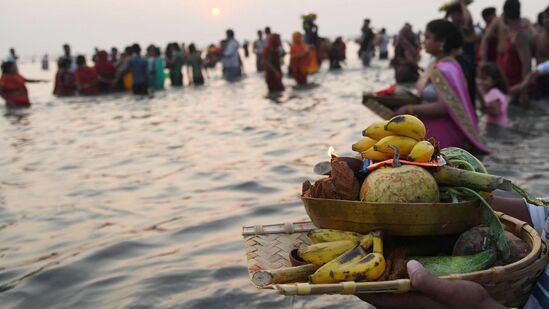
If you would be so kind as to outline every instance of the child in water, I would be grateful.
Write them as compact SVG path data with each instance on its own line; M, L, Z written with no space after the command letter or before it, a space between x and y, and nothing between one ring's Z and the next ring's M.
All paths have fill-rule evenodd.
M479 73L479 84L484 94L485 106L481 109L486 113L486 117L488 125L499 127L508 127L508 107L507 88L499 69L494 63L489 63L481 66Z

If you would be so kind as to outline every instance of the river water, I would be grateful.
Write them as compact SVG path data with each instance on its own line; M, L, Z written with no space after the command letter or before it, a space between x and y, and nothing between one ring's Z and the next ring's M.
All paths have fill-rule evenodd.
M307 90L295 90L293 80L284 78L288 90L279 102L268 100L262 76L254 72L253 59L246 59L247 78L235 84L225 83L216 71L202 88L169 89L155 94L153 98L140 98L125 94L85 98L56 98L51 95L52 83L28 84L34 106L26 112L0 117L0 302L2 308L353 308L368 305L351 296L287 297L254 288L248 281L241 227L248 225L302 221L308 219L298 197L304 179L316 179L311 166L327 158L326 150L331 144L339 154L351 154L350 145L360 138L362 129L378 117L361 105L361 91L378 89L392 82L392 73L387 62L374 61L372 68L362 69L355 52L357 46L351 45L347 64L341 73L328 73L325 67L310 79L319 85ZM490 171L515 180L537 195L549 195L547 154L548 149L549 113L546 104L534 102L530 112L511 107L512 128L488 141L495 152L484 159ZM28 78L53 78L54 72L41 72L38 63L20 64L20 71Z

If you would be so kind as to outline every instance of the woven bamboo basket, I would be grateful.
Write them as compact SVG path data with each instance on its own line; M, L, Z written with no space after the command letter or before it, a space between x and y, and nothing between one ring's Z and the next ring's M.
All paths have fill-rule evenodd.
M377 96L364 93L363 96L362 103L371 110L379 116L384 119L391 119L394 115L394 111L403 106L411 104L415 104L419 103L419 99L417 96L409 94L399 94L392 96Z
M484 286L490 295L499 302L509 307L520 307L525 303L539 276L544 270L549 260L547 247L535 230L524 222L501 213L497 213L506 229L525 241L529 246L531 250L527 256L520 260L511 264L493 267L487 270L463 274L455 274L442 277L449 280L458 279L474 281ZM243 235L245 242L249 274L251 278L254 273L258 271L278 269L291 266L289 258L290 251L299 243L309 244L310 240L306 237L307 232L316 228L311 222L291 223L243 227ZM403 293L411 291L410 281L406 279L375 282L343 282L335 284L323 284L293 283L269 285L262 288L275 290L282 295L348 294L377 293Z

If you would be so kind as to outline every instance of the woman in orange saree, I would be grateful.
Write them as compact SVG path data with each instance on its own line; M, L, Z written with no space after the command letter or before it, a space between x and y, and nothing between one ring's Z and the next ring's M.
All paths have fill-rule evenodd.
M311 54L308 45L304 43L303 36L300 32L294 32L292 35L292 42L290 50L290 70L292 75L296 81L299 86L307 84L307 76L309 69L311 58L308 54ZM316 58L312 60L316 62Z

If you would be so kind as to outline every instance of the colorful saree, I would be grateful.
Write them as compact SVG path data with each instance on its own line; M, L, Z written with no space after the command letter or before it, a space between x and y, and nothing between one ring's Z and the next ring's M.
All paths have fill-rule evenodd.
M28 93L27 89L25 85L25 79L21 75L17 74L3 74L0 78L0 88L8 100L7 104L11 107L27 107L31 105L28 97ZM15 106L11 106L12 103Z
M262 54L265 74L265 78L268 88L269 92L279 92L284 90L284 87L282 83L282 76L280 60L280 55L279 51L281 46L280 37L278 34L271 34L268 38Z
M313 71L314 67L311 57L314 57L315 52L309 48L309 46L304 43L302 34L299 32L294 32L292 35L292 43L290 49L290 70L292 74L298 85L305 85L307 82L307 75ZM314 60L316 63L316 56Z
M445 58L434 64L429 75L429 81L435 87L438 99L438 103L443 105L447 111L447 115L440 117L423 119L427 129L427 137L433 137L439 141L441 148L453 146L470 150L474 152L489 153L490 149L483 145L479 137L479 130L473 106L469 98L467 84L462 70L459 64L452 58Z

